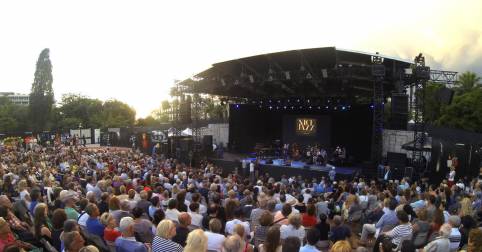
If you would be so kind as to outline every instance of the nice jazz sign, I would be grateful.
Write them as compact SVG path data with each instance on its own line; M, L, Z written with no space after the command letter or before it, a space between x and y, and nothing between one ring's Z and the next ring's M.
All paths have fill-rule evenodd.
M316 134L317 126L316 122L317 123L316 119L308 118L297 118L296 121L296 133L300 135L306 135L304 136L314 135Z

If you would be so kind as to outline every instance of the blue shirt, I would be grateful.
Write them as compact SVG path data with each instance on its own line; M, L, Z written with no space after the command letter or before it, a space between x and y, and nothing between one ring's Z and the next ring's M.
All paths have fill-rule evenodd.
M307 244L306 245L300 248L299 252L320 252L317 248L311 245Z
M102 238L103 238L104 232L104 227L97 218L88 218L88 220L86 222L86 226L89 233L96 235Z
M376 224L375 226L376 228L380 228L383 230L384 227L387 226L396 226L398 223L398 219L394 210L388 210L388 211L384 213L380 219Z
M29 212L30 212L32 216L34 216L34 212L35 208L38 203L38 201L32 201L30 204L29 208Z
M115 242L115 244L116 252L148 252L147 248L143 243L139 242L136 241L135 238L131 237L128 238L124 237L118 237Z

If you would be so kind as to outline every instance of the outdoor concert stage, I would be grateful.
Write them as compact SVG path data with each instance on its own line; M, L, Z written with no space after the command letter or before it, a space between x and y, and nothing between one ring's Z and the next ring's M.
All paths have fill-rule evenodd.
M319 179L323 176L327 177L328 173L331 169L331 166L306 165L304 162L292 162L291 166L278 164L266 164L267 160L261 158L259 168L259 174L269 173L270 176L276 179L280 179L283 174L289 177L301 175L304 178L315 178ZM211 159L215 164L223 169L223 174L227 174L233 172L237 169L238 174L241 174L247 176L249 173L249 163L244 171L242 169L242 160L249 161L254 161L254 158L250 158L245 155L230 153L225 153L223 159L215 158ZM361 171L361 167L345 167L335 167L336 174L336 178L349 179L353 178L358 173Z

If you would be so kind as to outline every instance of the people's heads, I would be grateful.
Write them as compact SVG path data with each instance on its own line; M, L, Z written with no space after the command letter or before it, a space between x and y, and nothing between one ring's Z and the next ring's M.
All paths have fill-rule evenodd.
M142 208L138 207L134 207L131 212L132 212L133 217L137 219L141 217L143 215L144 211Z
M66 252L77 252L83 247L85 242L82 236L81 235L78 231L73 231L71 232L64 232L61 237L62 242L63 241L65 249Z
M63 226L64 232L69 232L76 231L80 232L80 228L78 224L75 220L70 219L66 221L65 221Z
M178 215L178 220L181 226L182 225L186 227L190 225L191 225L191 217L187 212L183 212Z
M231 235L224 240L223 245L223 252L241 252L243 251L245 246L245 242L237 235Z
M339 240L333 245L330 251L333 252L351 252L352 250L351 246L349 242L345 240Z
M158 207L159 203L160 202L159 197L155 196L157 197L152 197L150 200L151 204L153 205L151 206Z
M133 200L136 194L136 191L134 189L130 189L128 192L128 198L131 200Z
M176 225L170 220L165 219L160 222L157 227L156 234L158 236L165 239L170 239L176 235Z
M316 208L314 204L308 204L306 208L306 210L307 214L311 216L315 216L316 214Z
M130 206L131 208L129 201L127 200L122 200L120 203L120 209L123 211L130 211Z
M388 205L389 209L393 211L394 210L395 210L398 204L399 203L395 200L397 199L392 198L389 200L389 204Z
M139 192L141 193L139 194L141 199L143 200L147 200L148 198L148 192L143 190L144 191Z
M134 236L134 229L133 231L134 219L131 217L124 217L120 220L119 229L125 237L130 237Z
M8 197L9 196L4 195L0 195L0 206L3 206L7 208L8 209L12 209L13 206L12 203Z
M289 204L287 203L283 205L282 208L281 213L284 214L282 215L286 217L290 215L292 211L292 206Z
M222 224L220 220L216 218L212 218L209 222L209 230L214 233L220 233L222 228Z
M278 226L271 226L268 230L266 234L266 240L264 244L265 248L265 251L276 251L277 247L281 244L280 239L280 230Z
M83 247L78 251L81 252L99 252L99 250L97 249L98 248L92 245L90 245L88 246Z
M175 199L170 199L168 203L168 209L175 209L177 207L178 203L179 202Z
M274 216L268 211L263 211L260 217L259 222L261 226L269 226L273 223L274 219Z
M289 215L288 220L289 224L290 224L296 228L297 230L301 225L301 215L298 213L293 213Z
M34 211L34 219L36 222L40 222L45 221L46 218L48 213L48 209L47 205L43 203L40 203L36 205Z
M478 229L474 228L469 231L468 244L468 250L466 250L470 252L473 251L481 251L479 250L482 246L482 229Z
M439 234L440 232L440 236L448 238L450 236L452 227L450 224L444 224L440 227Z
M459 227L461 223L461 218L459 216L455 215L450 215L448 219L448 223L454 228L459 228Z
M233 229L233 234L237 234L238 235L242 238L245 239L246 235L244 227L240 224L236 224Z
M190 211L194 213L198 213L199 209L199 207L200 207L198 203L194 202L190 204L189 207Z
M299 251L301 244L300 240L298 237L290 236L283 240L282 247L282 252L288 252Z
M411 240L403 240L400 245L400 252L415 252L416 250L416 249Z
M417 212L417 216L419 220L423 221L427 221L427 212L426 208L420 208Z
M379 250L382 252L392 252L393 246L392 240L388 237L385 237L381 242L379 245L380 246Z
M397 217L400 223L407 223L409 222L409 218L407 213L405 211L401 210L400 210L396 212Z
M120 208L120 202L119 198L118 198L114 196L115 197L110 198L109 203L109 210L113 211L121 209Z
M323 213L322 212L319 216L320 222L322 223L326 223L327 217L327 215Z
M207 245L208 239L203 230L201 229L197 229L192 231L188 234L188 236L186 242L186 247L185 245L184 251L188 252L193 251L206 251L207 249Z
M105 226L107 227L114 228L116 225L116 223L115 219L112 214L111 214L107 212L105 213L103 213L100 218L100 222Z
M51 222L52 220L52 225L54 229L62 229L64 225L64 223L67 219L67 216L64 209L59 209L61 208L57 209L53 212Z
M339 226L341 225L343 221L341 216L337 215L336 214L333 218L333 222L335 226Z
M314 246L320 239L320 233L317 228L312 228L307 231L306 236L307 241L309 244Z
M165 215L165 214L163 210L162 209L158 209L154 212L153 223L156 227L163 219L164 221Z
M9 225L6 220L2 217L0 217L0 236L3 236L11 232Z
M97 205L90 203L86 206L85 211L90 217L91 218L97 218L100 214L100 212L97 206Z

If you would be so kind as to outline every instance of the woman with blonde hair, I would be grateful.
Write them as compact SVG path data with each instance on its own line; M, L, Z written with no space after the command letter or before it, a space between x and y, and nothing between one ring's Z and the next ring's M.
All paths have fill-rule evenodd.
M281 239L283 240L287 238L287 237L294 236L299 238L300 239L300 243L303 244L303 241L305 237L305 230L303 226L300 224L302 223L301 219L301 215L298 213L291 213L288 218L289 225L282 225L280 229Z
M34 234L36 239L46 238L50 243L52 235L51 233L52 227L50 220L48 218L48 208L46 204L44 203L38 203L34 210Z
M351 252L352 250L351 246L349 242L345 240L339 240L333 245L330 251L333 252Z
M153 240L152 245L152 252L160 252L171 251L182 252L183 250L182 246L171 239L176 235L176 225L170 220L164 219L166 220L161 221L157 227L156 234ZM206 245L207 247L207 242Z
M461 200L460 204L460 208L459 215L460 217L469 216L474 216L474 214L472 206L472 202L470 198L466 197L465 197Z
M104 233L103 237L105 241L110 242L115 242L115 241L121 234L122 233L117 230L116 231L117 224L115 219L112 214L108 213L103 213L100 218L101 223L105 226Z
M201 229L197 229L195 230L190 232L188 236L186 241L186 245L184 249L184 252L206 252L207 250L207 243L208 239L203 230Z

